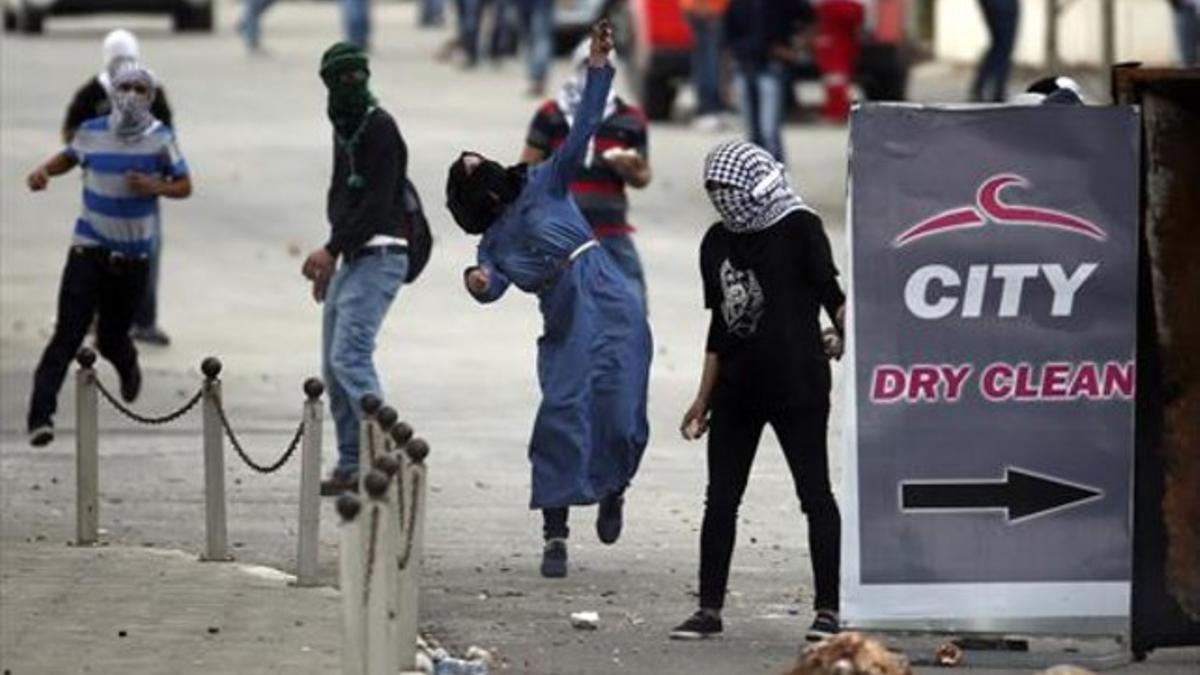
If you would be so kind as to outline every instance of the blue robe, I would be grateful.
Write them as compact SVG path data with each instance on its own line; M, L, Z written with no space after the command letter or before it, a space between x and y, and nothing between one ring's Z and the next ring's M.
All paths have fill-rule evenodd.
M547 161L529 169L523 191L484 233L478 248L478 263L490 274L489 288L474 297L484 304L498 299L510 284L538 296L545 329L538 341L538 375L542 396L529 449L532 471L531 509L588 504L626 488L637 469L648 438L646 400L652 341L642 304L631 284L602 246L591 246L567 262L572 253L592 240L592 230L569 194L568 186L582 164L590 138L600 125L614 70L608 67L590 70L577 118L564 144Z

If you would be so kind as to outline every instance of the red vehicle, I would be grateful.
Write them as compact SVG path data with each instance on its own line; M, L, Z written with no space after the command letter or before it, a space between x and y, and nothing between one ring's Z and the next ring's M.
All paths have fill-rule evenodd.
M609 3L607 9L613 17L618 28L618 46L628 61L636 93L648 117L657 120L669 119L678 88L687 82L690 72L691 32L677 0L619 0ZM911 0L876 0L864 31L855 80L868 100L901 100L905 96L911 52L907 39ZM811 57L794 67L794 76L799 79L820 79L820 72Z

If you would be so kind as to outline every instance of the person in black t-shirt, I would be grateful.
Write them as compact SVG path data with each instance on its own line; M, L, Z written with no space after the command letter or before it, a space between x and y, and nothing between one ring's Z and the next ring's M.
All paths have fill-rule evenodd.
M684 416L680 432L690 441L710 430L707 449L708 481L701 536L700 609L670 634L675 639L699 639L722 632L721 614L734 544L737 513L764 425L770 424L780 441L807 521L815 587L815 618L806 638L819 639L838 632L840 516L828 479L826 433L829 411L830 369L827 358L840 356L844 297L821 220L790 188L784 168L764 148L738 140L720 145L707 156L705 167L706 191L723 220L709 228L700 247L705 304L712 311L703 371L698 396ZM818 317L822 307L837 327L822 334Z

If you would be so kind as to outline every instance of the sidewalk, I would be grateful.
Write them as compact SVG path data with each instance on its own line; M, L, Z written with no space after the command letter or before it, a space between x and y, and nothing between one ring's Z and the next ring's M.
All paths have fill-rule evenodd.
M235 563L202 563L189 554L161 549L109 546L77 548L58 543L5 541L0 546L0 645L5 675L155 673L176 675L337 673L339 668L340 610L337 592L329 587L295 589L288 586L289 577L273 569Z

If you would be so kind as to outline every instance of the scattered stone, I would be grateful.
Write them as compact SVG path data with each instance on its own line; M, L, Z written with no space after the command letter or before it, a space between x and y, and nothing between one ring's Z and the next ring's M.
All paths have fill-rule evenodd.
M962 664L964 653L958 646L951 642L947 642L938 647L935 653L935 664L942 667L954 667Z
M301 620L295 620L294 622L294 626L299 627L301 627L305 625L303 621Z
M119 630L118 632L118 636L119 638L123 638L127 637L127 631L125 630Z
M599 626L599 616L597 612L591 611L583 611L581 612L575 612L570 615L570 620L572 627L578 630L596 630Z
M289 257L296 258L300 257L302 253L302 249L299 243L294 241L290 241L287 246L287 253Z
M50 479L50 483L53 484L58 484L58 482L59 482L57 477L51 477Z
M30 489L33 491L40 491L41 489L41 485L36 483L32 485Z
M209 626L207 629L208 634L213 635L217 635L220 631L219 627L215 626Z

